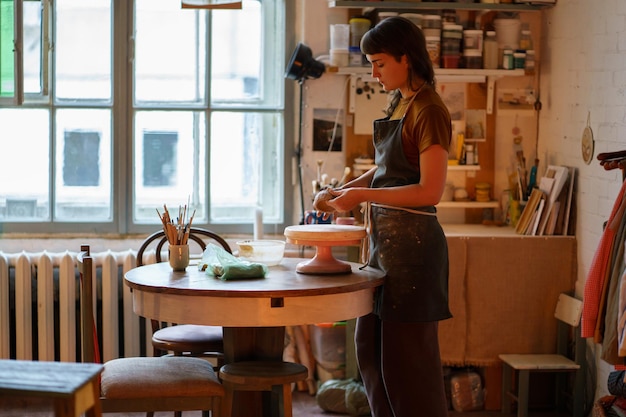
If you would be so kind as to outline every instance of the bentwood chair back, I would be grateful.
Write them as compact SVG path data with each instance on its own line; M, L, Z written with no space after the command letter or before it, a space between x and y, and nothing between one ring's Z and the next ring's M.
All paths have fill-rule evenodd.
M182 324L168 327L156 320L151 320L153 336L152 341L155 356L160 356L172 351L177 356L183 355L213 357L217 360L217 370L223 363L223 332L221 326L213 326ZM160 230L147 237L143 242L137 253L137 267L146 264L146 249L154 247L156 263L162 261L162 252L167 241L164 231ZM208 242L214 242L220 245L231 254L231 248L224 238L207 229L192 227L190 231L189 240L195 242L203 253L206 248Z
M183 411L202 410L203 417L220 417L222 402L225 392L210 362L202 358L181 356L167 356L163 357L139 357L114 359L105 363L100 379L100 399L103 413L118 413L145 412L150 415L158 411L170 411L179 413ZM93 262L88 245L82 245L77 257L77 263L80 276L80 304L82 355L83 362L99 362L99 343L95 326L93 310Z

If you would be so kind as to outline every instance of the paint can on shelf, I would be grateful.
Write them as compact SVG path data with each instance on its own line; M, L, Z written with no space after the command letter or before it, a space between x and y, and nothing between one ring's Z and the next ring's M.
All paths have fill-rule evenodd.
M430 57L432 64L434 68L440 68L441 45L441 41L440 37L436 36L425 36L426 43L426 47Z

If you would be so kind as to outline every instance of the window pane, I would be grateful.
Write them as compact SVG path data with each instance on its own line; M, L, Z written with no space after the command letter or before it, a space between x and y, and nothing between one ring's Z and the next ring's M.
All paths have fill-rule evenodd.
M32 109L0 109L0 135L3 145L3 156L0 168L0 218L3 222L19 221L43 221L49 219L49 153L49 114L48 110Z
M263 44L264 38L262 30L262 22L261 5L258 0L248 0L243 2L243 10L217 10L212 12L211 76L211 101L259 100L261 94L260 88L263 60Z
M198 223L206 220L206 146L205 113L189 111L142 111L137 113L135 118L133 175L135 192L134 205L134 221L144 223L158 223L159 219L155 209L161 210L164 204L171 208L187 205L192 210L197 210L193 221Z
M15 38L14 33L14 1L0 0L0 97L13 97L15 93L14 52L13 54L14 47L13 42Z
M112 60L111 37L111 0L57 0L54 4L56 8L56 40L55 44L56 72L56 99L92 99L111 100L111 64Z
M180 2L169 0L139 0L136 6L135 33L135 102L174 102L205 103L206 55L206 11L190 10L181 10Z
M282 192L283 154L281 144L282 130L282 118L276 113L214 112L211 118L210 186L211 220L217 222L250 222L253 217L254 209L259 206L263 208L264 222L281 222Z
M112 221L112 197L111 118L109 110L81 109L57 110L56 123L56 179L55 220L81 222Z
M23 33L24 31L23 42L24 76L24 92L34 94L42 94L42 19L41 21L42 5L40 1L27 1L23 3L24 20Z

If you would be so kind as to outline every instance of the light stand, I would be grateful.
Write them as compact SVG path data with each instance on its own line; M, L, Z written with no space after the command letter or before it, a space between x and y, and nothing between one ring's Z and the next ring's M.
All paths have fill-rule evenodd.
M304 81L307 79L315 79L321 77L325 70L325 66L322 62L318 61L313 58L311 49L306 45L299 43L293 53L285 72L285 78L294 79L300 84L300 100L298 134L298 143L296 151L301 209L301 219L300 224L304 224L305 211L304 194L302 163L302 138L303 134L302 130L303 118L303 105Z

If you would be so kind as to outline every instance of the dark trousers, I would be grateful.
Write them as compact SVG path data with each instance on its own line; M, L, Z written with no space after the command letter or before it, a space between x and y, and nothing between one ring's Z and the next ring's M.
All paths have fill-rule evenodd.
M355 337L358 365L370 405L373 417L448 417L448 409L438 342L438 322L399 322L383 321L376 315L370 314L357 320Z

